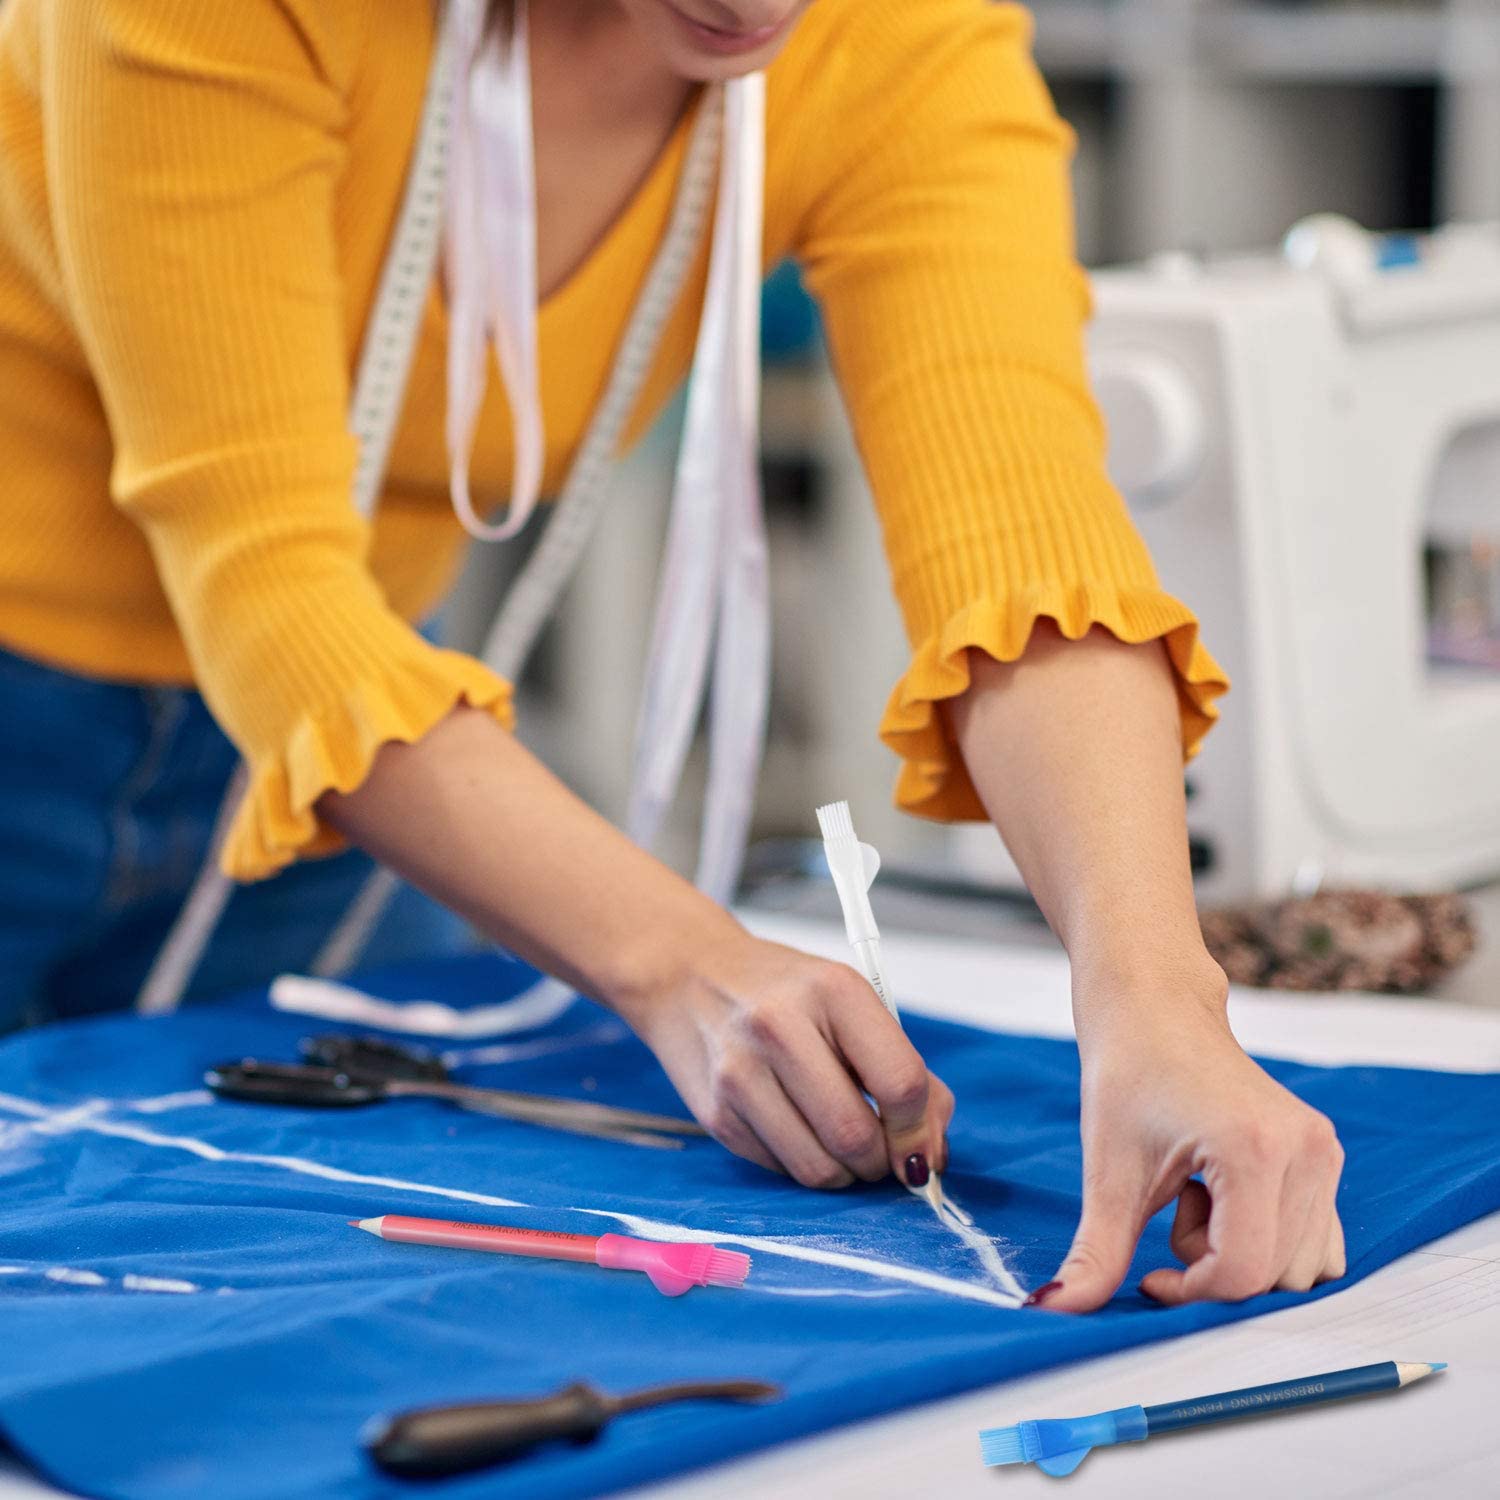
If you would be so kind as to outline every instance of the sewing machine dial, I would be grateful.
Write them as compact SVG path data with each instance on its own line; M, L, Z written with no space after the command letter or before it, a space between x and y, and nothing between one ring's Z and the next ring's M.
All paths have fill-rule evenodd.
M1183 368L1159 351L1125 346L1096 350L1092 362L1094 389L1104 415L1109 438L1108 459L1109 474L1133 507L1157 506L1172 500L1192 481L1201 460L1206 439L1203 408Z

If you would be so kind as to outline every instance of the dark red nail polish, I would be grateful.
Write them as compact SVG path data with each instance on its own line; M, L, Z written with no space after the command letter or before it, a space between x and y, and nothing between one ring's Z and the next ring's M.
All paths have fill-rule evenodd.
M913 1153L906 1158L905 1165L905 1173L908 1186L919 1188L925 1186L929 1179L929 1168L925 1155L921 1153Z
M1038 1288L1025 1299L1023 1307L1044 1306L1048 1299L1062 1288L1062 1282L1058 1280L1053 1280Z

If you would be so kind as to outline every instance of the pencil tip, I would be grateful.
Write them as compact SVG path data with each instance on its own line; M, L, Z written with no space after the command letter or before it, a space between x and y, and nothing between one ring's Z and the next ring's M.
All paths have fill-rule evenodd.
M361 1227L361 1221L351 1220L346 1222L349 1227Z

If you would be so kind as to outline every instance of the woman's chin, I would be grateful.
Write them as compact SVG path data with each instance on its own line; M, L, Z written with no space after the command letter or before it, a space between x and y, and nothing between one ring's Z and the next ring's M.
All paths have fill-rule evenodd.
M727 82L736 78L747 76L767 66L774 58L778 49L770 47L764 55L751 58L739 57L731 59L698 55L673 56L667 59L672 72L679 77L690 82L707 84Z
M778 24L765 30L763 35L752 33L740 36L716 31L697 23L669 0L653 0L648 30L666 65L679 77L701 83L723 82L761 70L772 62L794 28L797 11L792 11Z

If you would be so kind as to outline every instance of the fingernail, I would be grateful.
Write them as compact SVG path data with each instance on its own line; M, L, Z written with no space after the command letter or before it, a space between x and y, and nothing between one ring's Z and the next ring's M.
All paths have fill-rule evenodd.
M1023 1307L1044 1306L1049 1298L1062 1288L1063 1283L1059 1280L1052 1280L1036 1290L1027 1297L1023 1303Z
M905 1175L909 1186L919 1188L925 1186L929 1178L929 1167L924 1153L916 1152L907 1157L905 1163Z

